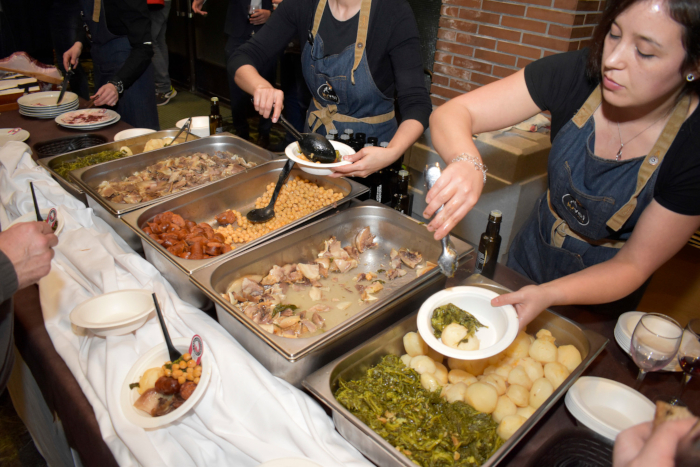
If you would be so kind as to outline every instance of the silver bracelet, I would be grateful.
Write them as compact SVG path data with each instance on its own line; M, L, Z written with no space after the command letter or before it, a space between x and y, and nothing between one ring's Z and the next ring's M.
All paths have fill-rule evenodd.
M483 174L483 183L486 184L487 177L486 174L488 170L487 166L480 161L476 156L470 155L466 153L462 153L451 161L453 163L464 161L471 162L474 166L475 169L481 171Z

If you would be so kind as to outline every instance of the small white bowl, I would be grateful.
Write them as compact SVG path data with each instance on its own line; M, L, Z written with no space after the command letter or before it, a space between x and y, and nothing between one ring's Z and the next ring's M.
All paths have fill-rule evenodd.
M192 117L192 123L189 132L200 137L205 137L210 136L209 117L207 116L198 116L196 117ZM176 123L176 128L182 128L188 119L187 118L180 120Z
M155 311L152 295L149 291L140 289L122 290L100 295L84 301L73 309L69 316L72 323L79 327L88 329L95 334L102 337L127 334L141 327L147 321L150 314Z
M145 371L151 368L161 367L164 363L170 359L166 344L162 342L147 352L136 362L128 373L121 387L120 400L123 413L129 421L142 428L156 428L171 423L184 415L197 403L204 393L210 379L212 370L212 365L206 344L201 358L202 374L195 390L187 401L177 409L165 415L158 417L154 417L132 406L140 396L136 388L130 389L129 384L138 382ZM188 352L191 339L187 338L174 338L173 345L182 353Z
M7 227L8 228L20 223L29 222L36 222L36 213L32 210L18 218ZM57 237L62 230L64 226L65 220L60 210L61 209L56 208L57 214L57 218L58 224L54 233ZM50 211L50 208L44 208L39 210L45 221ZM3 230L7 230L5 227Z
M114 141L118 141L139 136L148 134L156 132L152 129L140 128L132 128L125 130L121 131L114 136Z
M344 165L350 165L352 162L344 160L340 162L328 164L319 164L307 161L300 158L301 153L297 142L293 142L288 145L285 150L285 154L299 165L302 171L315 175L323 176L327 176L333 173L332 168ZM333 147L339 151L341 157L347 155L355 154L355 152L351 147L343 143L335 141L330 141Z
M417 316L417 327L422 338L432 349L445 356L463 360L476 360L490 357L499 353L507 348L514 340L518 333L519 323L516 311L513 306L509 305L498 307L491 306L490 301L500 294L483 288L470 286L460 286L446 289L431 296L422 305ZM435 337L431 321L434 310L439 307L450 303L470 313L485 326L477 330L476 335L480 341L480 350L466 351L452 348L442 343L440 339Z

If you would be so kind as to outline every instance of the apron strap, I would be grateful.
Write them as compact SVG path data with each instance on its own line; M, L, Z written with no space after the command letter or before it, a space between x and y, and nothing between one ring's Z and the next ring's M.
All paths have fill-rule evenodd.
M589 96L582 107L578 111L572 120L577 127L581 129L599 106L602 101L602 92L599 84Z
M311 30L312 37L316 38L315 37L318 31L326 4L327 4L327 0L320 0L317 6L316 12L315 13L312 31Z
M323 106L313 97L314 106L317 110L310 112L308 123L313 133L323 124L327 134L331 129L335 129L333 122L354 123L379 124L392 120L395 116L395 110L381 115L362 118L356 118L338 113L336 105Z
M372 0L362 0L357 34L355 46L354 58L354 62L351 74L351 83L355 85L354 76L354 72L358 67L361 61L366 45L367 33L368 35L369 19Z
M101 10L101 0L94 0L93 12L92 19L93 22L98 23L99 21L100 14Z
M617 232L630 217L636 207L638 196L654 173L661 164L668 150L685 120L690 104L690 95L685 95L677 104L670 118L661 134L652 149L646 156L638 173L636 189L629 201L622 207L607 221L606 225Z

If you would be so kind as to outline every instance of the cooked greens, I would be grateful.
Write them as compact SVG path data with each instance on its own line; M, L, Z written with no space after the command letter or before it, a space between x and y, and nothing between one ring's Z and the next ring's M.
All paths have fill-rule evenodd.
M70 171L121 158L127 156L126 152L110 150L106 150L101 152L80 157L72 161L67 161L58 163L52 168L58 175L67 180L70 180L68 175Z
M366 375L360 379L347 382L340 380L340 386L335 394L336 399L352 413L415 463L424 467L477 466L482 464L504 443L496 432L497 425L490 415L478 412L466 403L459 401L451 404L441 398L439 392L428 392L421 386L420 376L416 371L405 366L397 356L389 355L384 357L380 363L366 371Z
M478 328L487 327L479 322L474 316L451 303L435 309L431 319L431 323L434 330L434 334L436 338L440 338L445 327L452 323L457 323L468 329L467 338L474 335Z

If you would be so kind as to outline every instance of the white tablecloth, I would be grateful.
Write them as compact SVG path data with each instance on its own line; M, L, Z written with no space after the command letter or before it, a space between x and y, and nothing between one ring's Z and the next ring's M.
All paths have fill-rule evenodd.
M63 189L31 159L29 146L11 141L0 149L0 225L6 228L10 222L33 208L28 182L33 180L40 207L58 207L65 220L50 273L39 282L40 297L46 328L57 351L65 361L94 409L103 437L120 466L251 466L281 457L305 457L325 466L352 466L369 465L366 460L335 431L332 421L316 401L284 381L273 376L233 339L231 335L207 315L180 299L170 285L153 266L138 255L105 223ZM68 314L79 303L102 292L138 288L157 292L171 337L201 335L214 362L214 370L205 394L192 411L174 423L160 429L144 430L128 422L121 411L119 395L127 373L136 360L155 345L165 345L157 318L150 319L143 327L128 335L100 338L71 327Z

